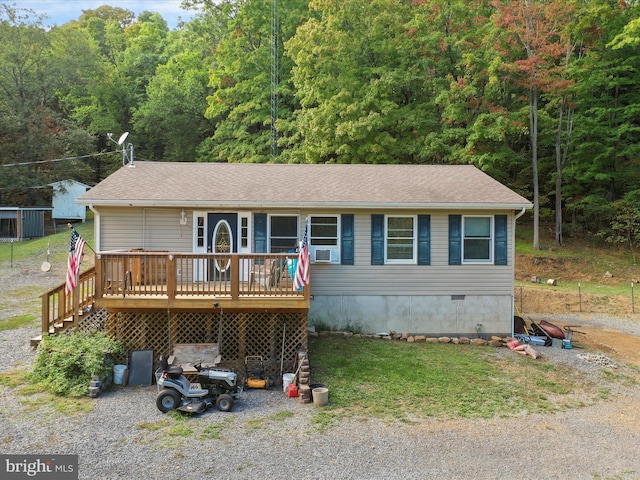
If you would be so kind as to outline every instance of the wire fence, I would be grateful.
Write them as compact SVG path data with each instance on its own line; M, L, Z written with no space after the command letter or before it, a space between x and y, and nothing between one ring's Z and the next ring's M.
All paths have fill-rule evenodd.
M560 289L556 285L536 284L529 284L522 282L515 285L514 298L514 306L517 313L594 313L624 316L640 314L640 290L633 281L626 287L619 285L614 288L608 285L604 286L590 283L585 285L580 283L564 285Z

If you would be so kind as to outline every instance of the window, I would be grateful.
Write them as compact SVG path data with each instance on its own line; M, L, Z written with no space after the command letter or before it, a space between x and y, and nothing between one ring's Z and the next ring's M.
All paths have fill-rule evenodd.
M310 237L310 246L338 246L338 216L312 216L310 219L310 226L311 230Z
M240 234L241 248L245 249L248 247L248 243L249 229L248 224L249 218L245 216L241 216Z
M431 218L429 214L421 214L414 216L386 216L382 214L371 214L371 265L396 264L408 264L431 265Z
M297 247L299 233L298 228L298 216L270 216L270 233L269 237L270 253L285 253Z
M196 243L198 248L204 248L205 233L204 224L204 216L197 216L197 218Z
M508 215L482 216L477 215L473 216L449 215L449 265L474 264L485 264L492 263L496 265L509 265L509 238Z
M489 216L465 216L463 219L463 263L489 263L493 262L493 217Z
M387 216L385 224L385 242L386 246L385 253L385 261L388 263L415 263L416 253L416 238L415 234L416 228L416 216Z
M313 262L334 263L340 263L340 251L339 216L319 216L310 216L309 221L310 226L309 245L310 255Z

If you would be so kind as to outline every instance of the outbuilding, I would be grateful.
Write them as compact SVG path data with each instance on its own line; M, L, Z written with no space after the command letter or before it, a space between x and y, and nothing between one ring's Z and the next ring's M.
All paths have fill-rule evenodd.
M45 213L52 210L52 208L30 207L0 207L0 241L19 241L34 238L39 238L44 236L45 231L44 227L45 217Z

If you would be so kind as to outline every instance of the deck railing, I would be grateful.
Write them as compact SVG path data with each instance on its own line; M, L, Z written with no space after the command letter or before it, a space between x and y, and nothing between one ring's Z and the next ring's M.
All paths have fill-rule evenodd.
M95 267L80 274L78 284L72 295L66 296L64 283L42 296L42 334L55 333L79 322L79 313L97 303L99 307L117 308L126 310L150 308L178 308L184 310L211 307L211 299L229 299L234 308L292 308L307 309L310 297L308 285L303 290L294 289L293 280L297 263L297 255L283 254L228 254L131 251L127 252L100 252L96 254Z
M103 298L111 296L162 297L173 299L184 297L216 297L227 296L233 299L258 296L305 297L305 290L294 289L293 282L297 260L297 255L277 254L229 254L132 251L133 252L99 253L96 259L97 280L96 297Z
M42 333L54 333L67 327L76 324L80 316L81 311L92 306L95 300L96 284L95 268L93 267L79 275L78 284L71 294L67 296L65 290L65 283L47 292L41 296L42 302Z

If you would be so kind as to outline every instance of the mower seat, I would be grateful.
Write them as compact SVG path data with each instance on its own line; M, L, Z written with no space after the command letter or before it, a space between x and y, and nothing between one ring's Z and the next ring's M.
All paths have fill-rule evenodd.
M166 358L163 354L160 358L161 367L167 374L168 378L176 379L180 377L183 373L183 369L179 366L169 365Z

